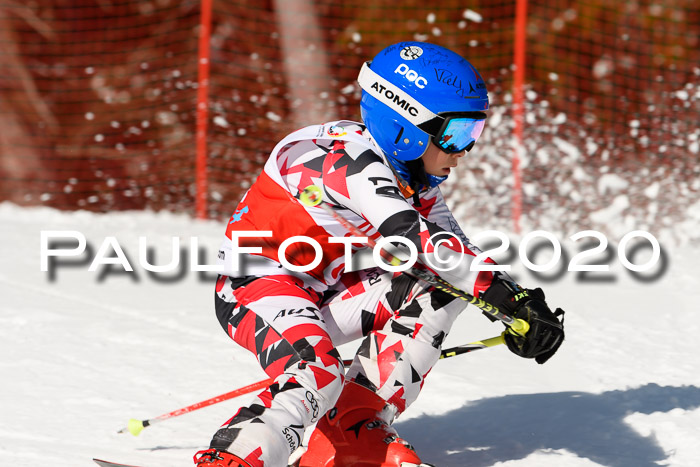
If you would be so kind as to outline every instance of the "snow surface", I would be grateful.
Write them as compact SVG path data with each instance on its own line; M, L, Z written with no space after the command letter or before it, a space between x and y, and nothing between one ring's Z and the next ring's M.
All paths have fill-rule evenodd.
M199 262L212 265L224 224L167 213L65 213L45 208L23 208L0 203L0 371L3 380L0 395L0 464L17 466L86 467L97 457L151 467L190 466L193 453L206 447L214 431L251 397L231 400L148 427L138 437L116 433L131 418L151 418L265 378L252 355L237 347L221 330L213 313L213 282L186 268L184 276L164 283L148 275L138 260L138 236L145 236L156 249L156 264L164 264L171 253L171 237L181 237L184 250L195 236L208 255ZM700 457L700 377L697 308L700 298L697 276L700 250L688 244L675 250L661 242L669 262L664 275L649 282L636 279L611 256L611 271L584 282L573 272L538 281L532 273L513 263L517 278L526 286L543 285L551 305L566 309L567 341L557 355L545 366L519 359L500 347L440 361L429 376L420 399L395 424L402 436L414 444L424 459L439 466L696 466ZM41 230L76 230L84 233L94 254L107 236L114 236L134 267L133 273L88 271L91 257L55 270L55 278L40 270L40 234ZM455 345L497 334L501 329L470 308L459 318L446 344ZM340 349L346 359L353 353L351 344Z

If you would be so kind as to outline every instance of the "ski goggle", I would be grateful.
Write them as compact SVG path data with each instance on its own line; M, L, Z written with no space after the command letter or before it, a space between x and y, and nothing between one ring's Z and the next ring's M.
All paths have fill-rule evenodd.
M433 137L433 142L442 149L445 153L457 153L471 150L484 129L486 114L482 112L470 112L467 114L463 113L453 114L440 114L445 119L439 131Z

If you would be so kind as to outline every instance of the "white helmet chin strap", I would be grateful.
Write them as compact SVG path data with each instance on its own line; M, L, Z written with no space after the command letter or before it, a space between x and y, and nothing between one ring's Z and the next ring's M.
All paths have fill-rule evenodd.
M443 119L426 108L403 90L388 81L373 71L369 66L370 62L365 62L360 71L358 78L358 83L363 90L379 101L398 113L415 126L419 126L434 119Z

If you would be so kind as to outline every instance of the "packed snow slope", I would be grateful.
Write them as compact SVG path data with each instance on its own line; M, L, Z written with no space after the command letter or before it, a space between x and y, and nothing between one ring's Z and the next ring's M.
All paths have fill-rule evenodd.
M198 264L213 264L224 225L166 213L64 213L44 208L26 209L0 203L0 373L3 379L0 394L0 464L16 467L88 467L93 456L151 467L189 467L193 453L206 447L214 431L251 397L231 400L148 427L138 437L116 433L131 418L151 418L265 378L254 357L231 342L219 327L213 312L213 280L192 270L190 238L195 238L202 250ZM523 267L516 254L510 261L517 279L525 286L543 286L550 305L565 308L567 340L557 355L544 366L515 357L504 346L439 361L428 378L421 397L396 423L399 432L414 445L425 460L440 466L696 466L700 457L700 379L697 305L700 301L697 273L700 248L663 244L665 267L637 278L621 265L616 253L592 258L612 266L607 273L546 272L540 277ZM62 258L46 272L41 272L41 231L80 231L86 238L87 254ZM459 319L445 345L455 345L499 334L502 325L491 323L470 307ZM163 265L172 257L172 237L179 237L183 270L150 275L139 262L139 237L146 237L155 254L151 262ZM104 242L121 247L134 271L126 273L120 264L89 269ZM576 250L567 234L558 238L571 257ZM345 359L353 355L352 345L340 348ZM536 263L547 262L546 251ZM634 261L645 262L641 252Z

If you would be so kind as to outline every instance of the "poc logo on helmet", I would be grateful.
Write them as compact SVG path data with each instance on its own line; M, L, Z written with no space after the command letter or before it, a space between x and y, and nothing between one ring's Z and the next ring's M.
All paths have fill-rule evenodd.
M428 80L423 77L413 70L411 70L406 64L400 63L394 72L406 77L409 81L414 82L416 86L422 89L428 84Z

